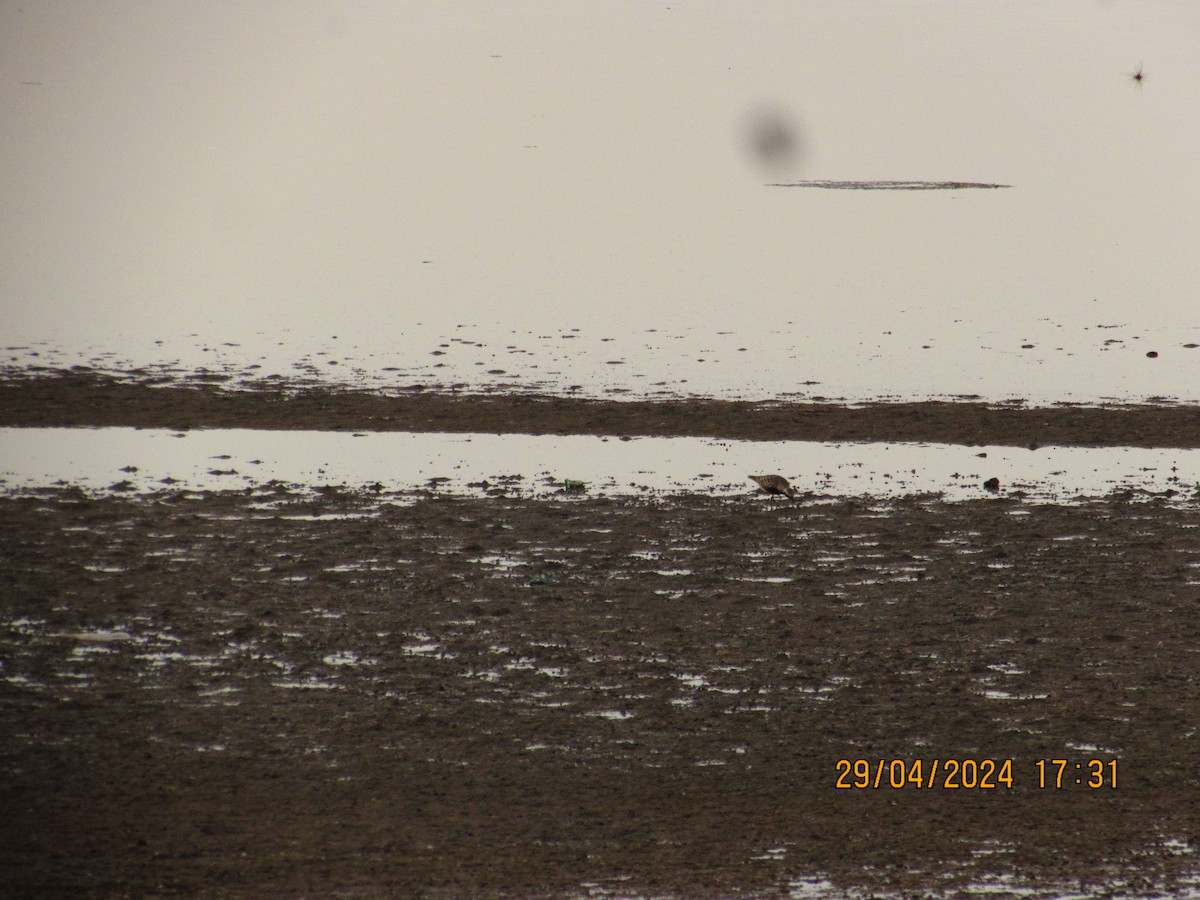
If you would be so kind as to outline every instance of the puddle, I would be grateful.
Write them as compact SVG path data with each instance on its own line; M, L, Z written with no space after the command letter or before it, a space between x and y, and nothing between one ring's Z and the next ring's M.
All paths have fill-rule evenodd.
M427 491L441 494L586 497L688 492L735 497L753 493L748 473L780 472L802 493L889 498L927 494L951 501L994 496L982 486L990 478L999 478L998 496L1019 496L1035 502L1069 502L1127 491L1168 497L1179 503L1195 503L1200 475L1200 449L1046 447L1038 449L907 443L758 442L675 437L620 440L604 437L383 432L366 434L240 430L199 430L185 433L151 429L0 428L0 486L12 492L69 483L96 492L263 489L283 485L306 485L316 490L365 489L374 493ZM368 510L276 510L275 514L295 521L322 521L370 516ZM212 470L207 461L218 454L234 461L240 474ZM563 490L567 480L587 482L586 490ZM784 498L762 498L769 507L787 508ZM261 501L263 515L272 515L272 505Z

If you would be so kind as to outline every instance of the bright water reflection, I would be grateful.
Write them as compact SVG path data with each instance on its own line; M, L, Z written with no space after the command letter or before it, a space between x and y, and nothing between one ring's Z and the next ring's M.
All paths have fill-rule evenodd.
M987 324L958 318L936 324L903 315L871 325L844 322L834 329L816 327L800 310L784 318L707 329L703 324L643 329L620 324L598 330L574 327L517 329L496 321L445 327L427 323L407 323L401 333L279 334L232 332L209 340L191 335L118 352L98 347L63 348L48 342L9 346L0 357L0 364L16 370L85 368L135 377L195 378L232 388L244 382L345 386L385 390L414 388L527 392L612 398L704 396L765 400L916 398L982 398L989 401L1112 403L1141 399L1200 402L1200 325L1190 322L1146 328L1097 317L1081 325L1044 317Z
M502 493L536 496L562 492L566 480L586 482L589 495L623 495L650 492L700 492L733 496L754 490L746 475L778 472L790 478L797 489L825 495L889 497L933 492L957 500L989 496L981 484L992 476L1000 480L1002 495L1017 491L1035 500L1069 500L1127 491L1167 494L1178 502L1194 502L1200 478L1200 449L1042 447L1038 449L906 443L753 442L681 437L620 439L614 437L415 433L359 433L237 430L39 429L0 428L0 488L19 490L70 482L90 490L239 489L273 481L312 486L339 485L397 491L431 488L443 493Z
M120 17L48 3L0 12L0 45L10 77L0 84L0 277L5 339L20 363L37 351L205 366L235 343L248 363L288 367L307 358L329 377L354 367L371 377L570 389L770 396L796 392L851 398L971 394L1039 400L1166 396L1198 400L1195 243L1200 230L1198 5L1190 0L1144 3L899 0L885 3L459 4L322 3L266 0L231 11L222 4L129 7ZM814 190L770 186L803 180L1006 183L1004 190Z

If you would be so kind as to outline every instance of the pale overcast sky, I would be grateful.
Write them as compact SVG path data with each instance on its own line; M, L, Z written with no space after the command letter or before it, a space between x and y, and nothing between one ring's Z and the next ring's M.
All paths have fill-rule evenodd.
M120 330L145 337L167 331L333 325L365 332L432 317L592 324L723 319L797 310L820 321L871 318L901 302L993 316L999 307L1022 315L1103 292L1107 304L1144 290L1140 311L1169 317L1198 302L1200 3L1093 2L584 3L72 2L2 0L0 18L0 308L9 333L85 341ZM1010 191L928 197L764 188L766 182L800 178L985 180L1014 184ZM750 151L755 115L795 138L797 152L766 165ZM1148 74L1140 87L1127 77L1140 62Z

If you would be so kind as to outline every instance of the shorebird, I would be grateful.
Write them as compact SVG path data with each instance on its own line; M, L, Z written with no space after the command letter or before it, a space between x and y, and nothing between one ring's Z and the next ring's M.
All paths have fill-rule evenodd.
M795 498L795 492L785 477L775 474L768 475L753 475L747 476L758 485L760 491L770 495L784 495L794 502Z

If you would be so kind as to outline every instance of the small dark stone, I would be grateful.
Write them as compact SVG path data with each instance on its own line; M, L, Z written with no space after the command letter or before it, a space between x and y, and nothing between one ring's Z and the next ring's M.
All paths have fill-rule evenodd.
M992 493L998 493L1000 488L1000 483L998 477L992 477L985 481L983 484L984 489Z

